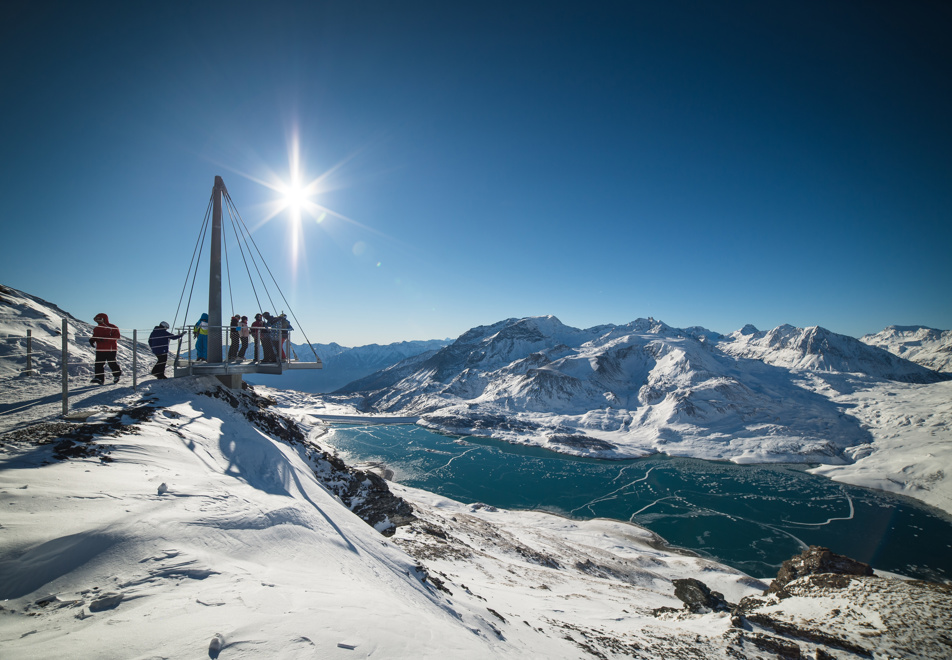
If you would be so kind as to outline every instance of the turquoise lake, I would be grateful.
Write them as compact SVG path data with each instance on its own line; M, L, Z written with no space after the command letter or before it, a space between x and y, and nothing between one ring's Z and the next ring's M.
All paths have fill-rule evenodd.
M833 551L871 564L875 568L933 581L952 581L952 516L905 497L839 483L804 472L804 466L776 465L746 465L659 456L635 460L611 461L574 457L542 449L478 438L441 435L413 425L369 426L334 425L321 440L338 450L349 462L378 462L393 471L395 481L467 503L481 502L503 508L542 510L577 519L600 517L633 522L652 530L670 542L762 578L774 577L782 561L802 552L803 544L828 546Z

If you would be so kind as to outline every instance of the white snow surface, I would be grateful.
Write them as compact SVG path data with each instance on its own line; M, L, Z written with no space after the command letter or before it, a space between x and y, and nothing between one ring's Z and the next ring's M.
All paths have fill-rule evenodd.
M203 654L215 635L222 635L224 657L351 657L338 643L360 648L360 656L397 657L432 657L439 649L464 654L492 647L460 621L449 604L433 596L416 574L415 562L345 508L318 483L311 468L294 449L268 437L237 416L227 403L196 395L196 388L216 386L200 379L192 383L151 383L141 394L156 398L163 411L131 433L109 439L111 463L88 458L44 464L48 451L5 452L0 482L4 515L0 558L0 594L5 612L0 620L0 641L6 657L192 657ZM121 604L102 612L92 612L96 599L105 593L121 594ZM26 607L49 594L57 600L28 617ZM122 392L114 389L117 406L131 402L140 396L120 399ZM471 619L474 630L486 627Z
M323 484L313 450L324 427L317 416L347 414L348 408L290 392L280 392L278 405L306 431L310 442L291 444L262 430L225 400L206 395L219 387L212 377L146 382L134 392L127 381L115 386L76 388L88 376L89 364L72 365L71 420L59 417L59 374L24 376L7 367L0 374L0 652L5 660L56 658L497 658L765 657L760 646L776 636L737 629L726 612L686 613L674 595L673 579L696 577L733 602L760 593L765 584L722 565L669 548L653 533L631 524L602 520L575 522L540 512L515 512L461 503L396 485L390 487L413 505L417 520L387 539L353 513ZM917 591L915 603L884 623L902 632L903 649L927 648L947 628L950 597L939 592L923 601ZM53 453L61 436L111 419L122 425L89 439L90 454L57 461ZM843 600L799 597L784 601L784 616L823 621ZM862 605L875 623L878 601L870 596ZM128 351L119 351L126 380L131 369ZM804 653L815 653L818 643L796 640ZM887 587L890 607L902 609ZM6 309L2 323L16 324Z

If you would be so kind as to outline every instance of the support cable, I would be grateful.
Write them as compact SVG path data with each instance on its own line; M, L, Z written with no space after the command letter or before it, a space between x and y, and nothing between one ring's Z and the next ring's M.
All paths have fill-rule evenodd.
M257 307L260 311L261 305L260 300L255 286L254 279L249 267L242 242L245 237L240 233L240 229L235 220L231 205L226 205L233 230L236 236L236 241L251 284Z
M231 317L234 317L234 311L233 290L231 282L229 261L228 257L227 240L227 231L226 231L223 222L222 233L223 250L225 258L225 267L227 279L231 312Z
M266 282L262 274L254 257L254 254L249 245L249 255L251 259L260 280L266 296L268 299L272 309L276 311L275 306L267 287ZM229 196L227 200L240 222L240 226L244 228L243 237L246 233L245 243L249 241L257 249L256 245L251 237L250 232L244 222ZM263 264L267 267L259 250L258 249L259 256Z
M201 254L200 249L204 242L205 235L207 230L209 216L212 206L212 198L210 198L203 223L200 229L198 238L185 280L182 293L174 316L172 327L175 328L177 324L177 319L188 283L189 275L193 275L191 290L189 294L189 300L186 306L185 317L187 318L188 311L190 304L200 261ZM192 265L196 266L194 276L192 273ZM198 255L198 261L196 261L196 255Z
M315 357L316 361L321 361L317 355L310 341L307 337L302 326L294 314L293 310L287 301L280 287L263 258L260 250L248 231L248 236L261 258L262 263L267 271L292 317L301 329L302 334ZM247 227L237 210L238 209L234 209L243 226ZM226 191L225 195L228 197L229 203L232 203Z

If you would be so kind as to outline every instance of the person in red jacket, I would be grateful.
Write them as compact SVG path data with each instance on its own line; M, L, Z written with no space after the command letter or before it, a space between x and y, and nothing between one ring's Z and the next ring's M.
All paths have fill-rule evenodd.
M91 382L102 386L105 380L104 371L105 365L108 363L114 377L114 383L118 382L121 375L121 370L116 360L118 344L120 333L117 327L109 322L108 316L104 313L95 315L94 320L98 324L89 340L90 344L96 349L96 357L94 369L94 376Z

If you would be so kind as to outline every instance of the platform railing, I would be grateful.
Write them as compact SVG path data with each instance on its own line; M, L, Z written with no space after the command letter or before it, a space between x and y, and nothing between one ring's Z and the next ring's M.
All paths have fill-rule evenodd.
M234 326L206 326L203 333L192 326L185 326L174 329L173 334L185 333L185 341L179 339L173 364L176 369L189 369L189 374L197 364L207 365L207 342L204 350L205 358L198 355L198 337L203 336L210 337L216 330L222 333L222 360L226 373L229 367L245 363L287 365L297 358L290 338L292 330L272 328L249 328L250 332L246 343L241 342L240 331L236 342L233 330ZM251 358L246 354L251 351ZM183 354L183 343L185 350Z

